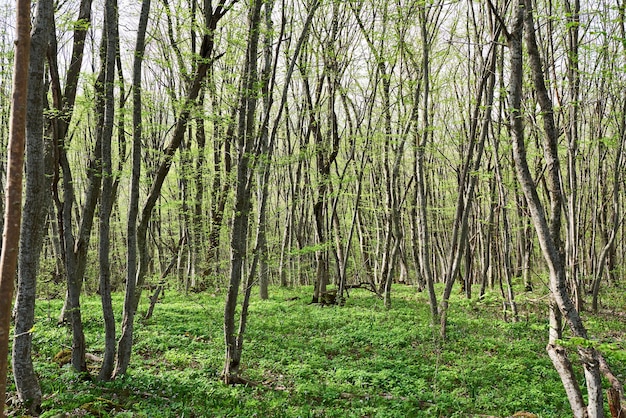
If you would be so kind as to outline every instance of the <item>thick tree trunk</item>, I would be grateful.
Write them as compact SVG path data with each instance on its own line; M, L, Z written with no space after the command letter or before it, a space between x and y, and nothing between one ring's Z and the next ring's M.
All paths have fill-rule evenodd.
M5 206L2 248L0 255L0 408L0 418L5 417L4 407L5 403L8 362L8 350L11 314L11 307L13 299L14 284L17 271L18 248L20 237L20 232L22 197L22 185L27 107L28 100L27 96L30 47L30 0L17 0L16 5L16 35L11 105L11 113L9 123L9 138L7 164L7 183L5 191Z
M34 324L37 279L40 255L46 230L46 220L49 210L50 197L49 192L50 183L47 176L44 146L44 63L53 15L53 2L49 0L42 0L37 3L37 14L31 35L28 95L28 105L26 135L26 187L20 238L18 261L19 268L16 303L12 364L13 373L19 400L31 415L38 415L41 409L42 393L32 361L32 337L31 330Z

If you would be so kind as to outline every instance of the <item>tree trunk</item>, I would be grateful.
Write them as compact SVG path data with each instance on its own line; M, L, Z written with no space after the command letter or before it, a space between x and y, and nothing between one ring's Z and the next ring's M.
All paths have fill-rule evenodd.
M67 257L65 247L65 229L63 217L63 204L59 196L58 183L61 177L59 171L64 171L65 147L65 141L72 117L83 59L85 38L90 25L92 0L81 0L77 22L82 23L76 25L73 36L73 44L72 53L65 81L65 89L63 93L58 72L56 34L53 27L51 31L50 48L48 48L48 60L50 69L53 103L56 116L52 120L52 142L57 147L55 151L56 166L52 179L53 200L57 209L57 217L56 222L60 239L62 257L66 278L70 274L67 270ZM89 208L94 207L98 196L96 192L99 188L90 180L88 192L83 211L82 221L79 231L79 237L84 237L90 234L93 215L87 216ZM59 319L60 323L67 322L70 300L68 291ZM78 253L86 255L87 245L80 243ZM98 82L94 90L99 91ZM85 263L81 263L80 267L84 269ZM94 163L90 161L89 169ZM72 244L72 253L75 246ZM97 154L98 145L95 149ZM70 259L71 264L75 263ZM71 173L66 174L71 177Z
M430 228L427 215L428 205L426 190L427 186L425 163L425 151L431 137L430 104L430 65L429 61L430 49L428 25L429 9L420 7L420 31L423 52L422 61L422 78L423 92L422 97L423 105L421 118L422 124L420 134L416 133L415 138L414 164L416 176L416 186L414 204L416 208L415 219L418 229L418 239L414 244L417 249L419 265L428 291L431 316L434 325L437 321L439 316L438 304L434 286L434 278L431 260ZM420 85L417 83L415 98L417 103ZM416 111L415 118L419 117Z
M255 141L254 129L256 106L256 95L253 87L259 82L256 68L262 5L270 9L274 3L255 0L249 12L249 38L239 112L238 158L235 209L231 241L231 272L224 313L225 362L222 376L225 384L234 384L247 382L240 377L240 367L243 348L243 339L247 321L248 308L253 278L256 273L256 266L259 260L259 247L263 238L258 234L252 266L246 281L238 330L235 332L235 313L239 291L244 269L244 264L248 245L247 235L251 205L251 186L255 165L263 149L264 126ZM287 95L288 86L305 36L308 32L314 12L319 4L317 0L311 8L287 74L280 105L267 146L268 156L267 164L270 163L278 126ZM265 212L267 189L262 194L260 213ZM270 115L271 99L263 120L263 126L267 125ZM263 183L267 188L269 172L263 171L264 178Z
M554 303L551 309L553 318L557 318L561 312L575 336L587 339L586 330L566 288L565 270L560 250L559 231L562 193L558 179L559 173L559 163L557 149L557 137L553 119L552 106L545 86L542 66L537 49L531 3L527 0L518 4L516 10L514 28L509 37L511 56L510 101L513 156L519 182L526 198L542 251L549 268L550 288ZM544 154L548 165L549 193L551 207L549 223L527 163L521 107L522 87L522 31L526 28L526 39L535 88L544 118ZM558 331L551 322L550 340L547 349L552 361L561 378L575 417L603 417L602 391L597 354L593 348L578 347L578 352L584 367L585 378L587 385L589 406L585 408L578 385L569 366L565 349L557 345Z
M41 251L46 230L46 222L50 200L49 189L50 183L46 174L46 161L44 149L44 63L53 15L53 2L49 0L42 0L37 3L37 14L31 35L28 89L28 106L26 126L26 185L18 260L19 269L16 301L15 302L15 319L12 364L13 373L19 400L31 415L38 415L41 409L42 393L32 362L32 330L35 319L35 309L37 278Z
M104 92L104 123L102 127L102 190L99 217L99 256L100 292L102 304L105 336L104 335L105 345L103 363L99 375L100 380L107 381L111 379L115 360L115 321L111 297L110 262L110 218L114 198L113 193L112 149L111 144L112 140L115 108L114 97L115 66L117 53L118 31L117 0L107 0L105 4L106 58L104 63L105 69Z
M249 180L252 162L250 154L254 148L255 119L257 102L255 85L258 81L257 68L257 55L259 42L262 0L254 0L250 5L250 9L248 13L249 35L245 62L243 70L243 80L238 118L238 156L235 203L235 213L233 222L231 242L231 272L224 313L225 361L223 372L224 384L239 383L241 379L239 375L240 371L241 351L237 342L238 338L235 327L235 310L237 306L237 300L244 269L244 263L248 246L247 239L250 212L252 207L250 184ZM246 293L250 290L246 287Z
M134 295L134 282L137 272L137 224L141 167L141 150L143 129L142 120L142 87L141 70L145 49L145 37L151 0L143 0L138 27L133 66L133 131L132 164L127 231L127 263L126 292L124 306L125 311L131 309L131 295ZM123 347L118 347L116 363L114 368L112 377L117 377L118 371L122 369L120 353ZM123 330L130 328L132 333L133 322L131 317L129 322L126 314L122 323ZM125 373L128 362L122 367Z
M271 89L274 83L275 68L272 64L273 23L271 18L273 6L273 0L265 3L265 23L263 44L264 48L264 65L261 77L261 90L264 108L264 116L259 137L260 139L261 154L267 156L260 164L261 169L258 176L259 184L258 192L259 196L259 211L257 235L257 245L255 257L259 256L259 289L261 299L265 300L269 298L268 290L269 282L268 248L267 241L267 218L265 208L267 204L269 179L274 145L270 144L268 120L273 100ZM282 40L283 24L278 39Z
M578 48L580 23L579 19L580 5L579 0L574 0L573 4L566 0L564 3L566 11L567 36L566 40L567 56L567 76L569 83L567 118L567 125L565 129L565 133L567 140L567 183L569 187L569 192L565 199L567 220L565 253L570 287L574 293L574 301L578 310L582 309L582 288L579 276L579 225L577 217L579 210L579 205L577 173L578 145L579 139L580 75L578 65Z
M0 257L0 410L0 418L5 418L4 407L5 403L8 362L8 349L11 314L11 307L13 299L14 284L17 271L17 262L20 233L22 195L22 184L26 127L28 79L30 46L30 2L26 0L17 0L16 5L16 34L10 118L7 166L7 183L5 191L5 207L2 246Z
M440 335L445 338L446 332L447 310L452 288L460 267L463 251L467 242L468 226L468 221L474 198L474 193L478 178L470 173L479 171L485 144L491 121L491 109L493 104L495 84L496 42L502 30L502 26L497 23L487 58L483 63L481 73L481 80L477 91L476 102L471 119L469 136L470 146L462 170L457 201L455 218L448 264L445 275L445 285L440 308ZM481 113L483 107L487 108L482 115L482 124L480 128L478 124Z
M54 109L59 113L53 121L54 125L53 129L59 167L63 178L62 189L63 201L58 197L57 183L60 177L57 172L53 180L53 192L58 214L59 232L62 238L62 250L68 287L66 306L69 310L69 317L72 329L72 366L79 372L87 372L85 358L85 342L80 309L80 294L87 264L87 254L97 201L100 193L101 177L101 132L97 130L93 154L88 163L87 170L87 183L77 236L73 232L73 223L75 204L75 191L72 173L67 154L67 133L72 113L83 54L85 32L88 25L77 25L82 28L74 31L74 45L70 66L67 73L65 95L62 94L56 59L56 41L50 49L48 58L50 65L53 102ZM103 125L102 85L104 78L104 68L102 68L94 86L96 98L95 110L98 126ZM81 4L79 19L89 23L91 2L87 0Z

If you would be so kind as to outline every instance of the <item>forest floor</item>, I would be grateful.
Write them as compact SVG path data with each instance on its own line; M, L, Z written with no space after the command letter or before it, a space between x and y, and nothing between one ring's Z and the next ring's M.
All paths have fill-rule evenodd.
M253 296L243 352L243 376L256 384L248 386L225 386L219 379L223 364L223 293L183 294L167 290L150 320L137 321L134 350L128 375L109 383L81 380L67 364L60 366L54 356L72 346L68 328L55 325L62 300L38 300L37 323L33 331L35 364L44 392L43 417L85 416L112 417L466 417L511 416L517 412L528 412L524 416L555 417L571 416L565 393L545 351L547 339L547 297L539 292L518 294L519 322L505 322L500 294L490 293L481 301L456 294L451 301L447 340L441 341L436 328L431 325L427 295L408 286L396 285L393 290L391 311L384 308L383 302L365 290L352 290L344 307L310 305L312 287L283 289L270 287L270 299L265 301ZM609 312L625 312L624 289L612 288L602 298L606 305L600 315L582 312L590 334L622 381L626 375L626 318ZM97 375L104 337L99 296L83 297L82 310L93 375ZM119 317L123 295L116 293L114 302ZM20 416L20 410L9 407L9 416ZM145 295L140 311L146 312L149 300ZM9 400L15 396L13 385L9 386ZM575 354L571 355L580 374Z

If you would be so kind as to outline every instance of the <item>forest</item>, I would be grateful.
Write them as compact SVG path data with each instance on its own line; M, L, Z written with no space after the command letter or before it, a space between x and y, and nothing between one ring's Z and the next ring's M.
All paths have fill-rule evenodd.
M0 267L0 416L186 417L190 416L399 417L625 417L626 335L624 188L626 129L626 2L619 0L35 0L0 2L0 164L2 247Z

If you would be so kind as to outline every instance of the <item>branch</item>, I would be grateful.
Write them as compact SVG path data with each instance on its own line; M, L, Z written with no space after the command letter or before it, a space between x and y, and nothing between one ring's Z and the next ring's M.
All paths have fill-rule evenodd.
M502 17L492 2L492 0L488 0L487 2L492 12L496 19L500 24L503 32L508 41L510 40L511 36L507 29L506 24Z

